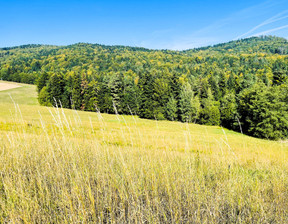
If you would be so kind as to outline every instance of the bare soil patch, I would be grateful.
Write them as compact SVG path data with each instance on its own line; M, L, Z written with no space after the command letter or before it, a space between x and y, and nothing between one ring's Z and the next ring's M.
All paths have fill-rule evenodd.
M8 90L11 89L21 87L21 86L13 84L5 83L0 83L0 91Z

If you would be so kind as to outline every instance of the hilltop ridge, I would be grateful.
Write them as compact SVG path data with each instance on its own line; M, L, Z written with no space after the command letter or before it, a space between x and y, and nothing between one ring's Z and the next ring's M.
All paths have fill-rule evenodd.
M144 51L149 52L158 51L167 52L192 53L196 53L200 51L214 51L224 53L227 51L229 53L262 53L283 54L287 54L288 50L288 40L282 37L272 36L261 36L259 37L252 37L235 40L223 43L196 48L189 49L178 51L179 50L159 49L150 49L143 47L132 46L118 45L111 45L87 43L81 42L73 44L57 46L58 45L34 44L28 44L16 46L8 47L4 47L0 48L0 51L22 50L35 48L42 49L65 49L70 48L70 49L90 47L95 48L103 48L109 50L117 49L133 51Z
M287 54L288 50L288 43L287 39L281 37L271 36L262 36L258 37L252 37L243 39L235 40L210 46L191 49L182 51L188 53L193 53L201 51L214 51L224 53L260 53L283 54Z

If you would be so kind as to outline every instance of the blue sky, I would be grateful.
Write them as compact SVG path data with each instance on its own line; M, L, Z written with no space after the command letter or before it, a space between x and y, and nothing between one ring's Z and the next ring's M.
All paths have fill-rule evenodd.
M148 0L144 1L130 0L115 1L103 0L60 0L56 1L30 0L0 0L1 11L0 16L0 47L14 46L33 43L41 44L65 45L80 42L98 43L109 45L124 45L144 47L154 49L167 49L180 50L220 43L240 38L249 37L255 35L275 35L288 38L288 0L269 0L265 1L255 0L227 1L197 0L163 0L155 1Z

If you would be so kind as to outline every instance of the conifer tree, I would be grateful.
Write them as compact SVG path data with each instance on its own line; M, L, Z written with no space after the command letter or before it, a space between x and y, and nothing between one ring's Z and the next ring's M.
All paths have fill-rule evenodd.
M72 108L75 109L80 109L82 104L82 98L81 81L82 83L81 77L79 73L77 73L72 76Z
M173 96L169 98L166 108L166 115L167 119L173 121L177 119L177 109L178 111L177 105L177 101Z
M60 106L65 96L63 96L65 86L65 82L63 73L59 72L57 72L51 76L48 82L47 89L48 94L49 92L50 98L50 103L55 106Z
M232 129L236 129L238 125L237 120L237 106L236 102L235 95L234 93L227 93L221 100L220 105L221 121L221 125L227 128Z
M39 92L43 89L42 88L46 86L49 79L49 76L47 72L42 72L36 82L37 88L38 93L41 93Z
M202 99L202 108L200 114L200 122L201 124L210 125L219 125L220 123L220 119L219 102L217 101L215 101L210 88L209 88L207 92L207 98Z
M191 88L191 85L187 82L182 86L180 94L180 100L179 104L180 108L179 108L181 120L183 122L191 122L192 118L191 119L192 111L192 107L191 103L193 98L193 92Z

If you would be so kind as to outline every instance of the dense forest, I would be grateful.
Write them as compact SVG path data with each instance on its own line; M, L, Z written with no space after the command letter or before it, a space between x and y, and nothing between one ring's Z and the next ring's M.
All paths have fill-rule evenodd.
M0 49L0 78L4 80L34 84L38 86L39 100L41 105L69 108L80 110L137 115L142 118L188 122L209 125L218 125L260 138L273 139L284 139L288 137L288 41L283 38L267 36L239 40L217 45L184 51L152 50L141 48L80 43L66 46L28 45Z

